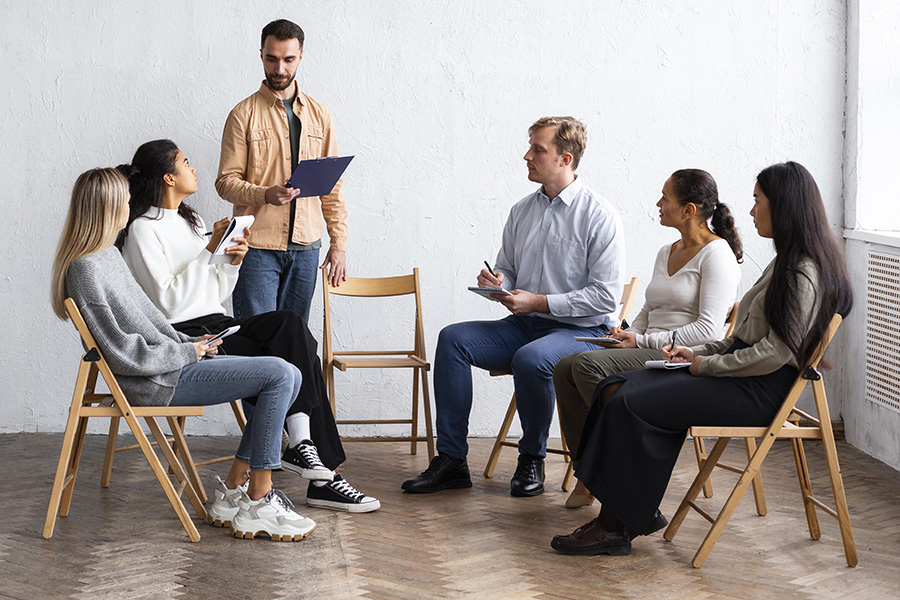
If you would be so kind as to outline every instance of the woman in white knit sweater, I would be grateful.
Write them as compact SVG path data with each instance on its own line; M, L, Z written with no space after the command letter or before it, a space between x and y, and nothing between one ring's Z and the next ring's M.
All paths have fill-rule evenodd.
M727 206L718 199L716 182L709 173L696 169L685 169L674 172L664 184L658 203L660 224L678 230L682 237L678 241L663 246L658 252L652 278L646 290L644 305L629 329L612 329L610 336L621 341L617 344L604 344L606 349L567 356L558 363L553 373L563 434L573 453L578 449L585 420L598 383L614 373L643 368L645 361L663 359L660 349L671 343L674 330L679 344L696 345L722 338L724 320L733 306L740 277L739 263L742 259L742 245L734 226L734 220ZM565 503L569 509L591 504L594 499L579 481Z
M120 165L119 170L129 177L131 192L129 221L118 241L125 260L139 284L176 330L189 335L216 333L237 325L241 329L223 340L222 348L227 354L242 356L277 356L296 366L303 375L303 383L287 414L285 424L290 441L281 461L284 468L311 480L306 494L309 506L359 513L375 511L381 506L379 501L360 492L333 471L346 459L324 387L321 367L316 352L317 343L302 318L293 311L274 311L241 319L229 317L222 304L232 293L247 246L244 232L232 238L238 245L225 250L233 257L230 264L210 264L210 259L228 225L229 219L218 220L209 239L205 237L203 220L183 201L197 191L198 180L182 151L171 140L155 140L143 144L137 149L130 165ZM245 398L245 405L249 411L255 399ZM218 494L227 494L230 490L220 487Z

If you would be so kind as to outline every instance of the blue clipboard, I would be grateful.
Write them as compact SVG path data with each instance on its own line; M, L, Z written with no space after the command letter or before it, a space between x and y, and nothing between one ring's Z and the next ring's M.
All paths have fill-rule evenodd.
M296 197L312 197L325 196L331 192L354 156L320 158L300 161L288 182L288 186L299 189L301 193Z

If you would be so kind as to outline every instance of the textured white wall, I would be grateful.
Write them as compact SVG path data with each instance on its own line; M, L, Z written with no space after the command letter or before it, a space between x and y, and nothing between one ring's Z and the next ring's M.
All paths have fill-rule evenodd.
M771 246L756 237L748 213L755 174L770 163L792 158L806 164L818 179L834 226L840 225L846 8L841 0L766 1L738 3L701 0L570 2L268 2L249 0L240 4L162 1L150 4L97 2L69 5L38 0L31 4L2 1L2 119L5 143L0 150L6 194L0 207L7 234L0 285L3 332L0 431L58 431L63 428L79 350L73 329L53 316L48 305L49 271L73 180L83 169L126 162L140 142L160 137L174 138L199 170L200 190L192 202L208 221L230 212L213 190L222 125L231 106L257 89L263 72L256 51L260 27L281 15L299 22L308 36L300 72L303 89L332 109L342 152L358 156L344 179L351 217L349 264L353 275L380 276L422 269L426 342L431 356L440 327L459 320L503 317L503 310L465 291L485 259L493 260L510 205L533 189L522 163L530 123L541 115L574 114L588 125L589 146L579 171L586 183L606 196L622 214L628 237L628 271L648 282L657 248L677 237L657 224L655 203L664 180L676 168L697 167L709 170L719 181L721 198L734 208L747 248L743 287L753 282L772 255ZM371 372L338 374L339 405L343 414L399 414L408 410L409 375ZM341 311L339 344L407 341L396 325L385 330L384 308ZM472 434L494 434L505 410L512 384L476 373ZM235 432L229 410L209 409L205 424L190 425L192 432ZM321 334L321 298L313 306L313 331Z

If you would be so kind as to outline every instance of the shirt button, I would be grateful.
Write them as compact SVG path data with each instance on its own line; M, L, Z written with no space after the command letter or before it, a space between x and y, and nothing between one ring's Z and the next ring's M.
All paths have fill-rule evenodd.
M541 247L539 247L539 252L542 252L543 250L543 248Z
M287 138L289 137L289 134L285 134L284 137Z

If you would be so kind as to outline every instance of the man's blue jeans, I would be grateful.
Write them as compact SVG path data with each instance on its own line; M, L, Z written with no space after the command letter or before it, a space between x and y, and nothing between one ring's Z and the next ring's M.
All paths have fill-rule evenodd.
M447 326L440 333L435 356L434 385L437 414L437 448L440 453L461 459L466 457L468 426L473 397L471 365L488 370L513 372L517 406L523 432L519 445L520 453L538 456L545 456L555 397L552 375L554 367L561 358L570 354L596 349L592 344L574 341L574 336L601 336L608 332L607 326L582 327L535 316L510 316L498 321L479 321L459 323Z
M224 403L248 397L259 396L254 409L250 415L235 457L250 464L252 470L269 470L279 468L281 463L282 428L287 410L299 393L302 377L299 369L278 357L267 357L214 356L183 367L170 406L206 406Z
M319 249L282 251L250 248L241 264L239 277L232 295L232 301L235 317L241 319L277 310L291 310L298 313L308 324L311 302L316 286L319 261Z

